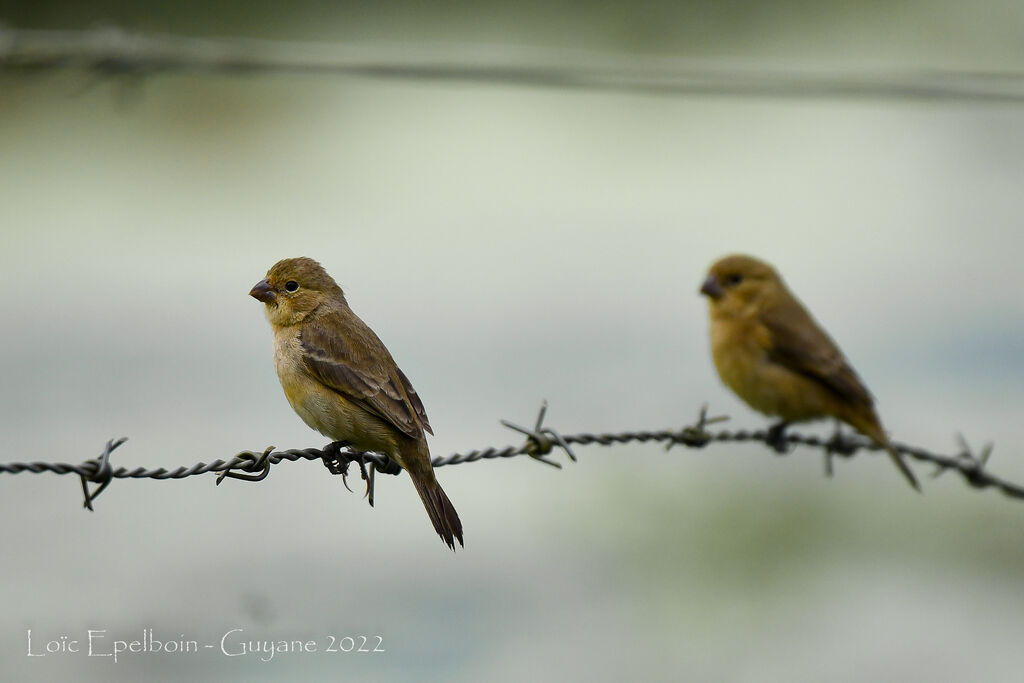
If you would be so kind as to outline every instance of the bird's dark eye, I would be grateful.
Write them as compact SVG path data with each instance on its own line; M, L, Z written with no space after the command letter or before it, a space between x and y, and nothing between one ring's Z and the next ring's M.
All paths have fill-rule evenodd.
M727 284L731 285L736 285L740 284L743 280L743 275L736 273L734 273L727 278Z
M289 292L296 292L299 287L297 282L293 280L288 280L285 285L285 289Z

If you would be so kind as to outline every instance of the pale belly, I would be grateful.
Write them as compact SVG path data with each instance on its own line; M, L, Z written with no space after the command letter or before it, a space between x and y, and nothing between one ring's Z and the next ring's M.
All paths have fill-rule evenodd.
M372 451L392 456L396 453L398 446L394 428L370 412L320 383L307 372L301 361L302 356L296 332L275 334L275 367L287 400L293 409L308 426L335 441L347 441L359 450Z

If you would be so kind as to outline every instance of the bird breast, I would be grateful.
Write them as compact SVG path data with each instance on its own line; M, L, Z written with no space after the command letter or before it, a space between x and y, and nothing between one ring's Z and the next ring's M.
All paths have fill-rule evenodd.
M745 402L758 412L790 421L817 419L828 413L830 396L819 384L772 360L768 353L771 346L771 333L753 318L712 320L711 329L712 354L716 368L723 382Z
M348 398L326 386L310 374L305 365L298 327L275 328L275 365L279 379L289 404L307 425L335 441L347 441L360 450L371 451L393 456L397 448L397 441L392 429L382 420Z

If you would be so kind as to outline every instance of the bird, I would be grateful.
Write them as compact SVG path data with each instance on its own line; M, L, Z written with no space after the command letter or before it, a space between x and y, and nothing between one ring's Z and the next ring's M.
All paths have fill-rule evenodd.
M408 473L436 532L452 551L455 539L464 548L462 524L456 510L435 477L425 433L433 433L420 397L378 336L351 309L340 286L317 261L307 257L283 259L274 264L248 294L264 304L265 314L273 330L275 369L289 404L306 424L331 439L364 452L375 452L389 457Z
M873 397L836 344L789 289L773 266L748 255L728 255L712 264L699 291L709 300L711 349L715 366L722 381L754 410L781 419L769 434L780 440L782 431L788 423L834 417L861 432L888 452L893 462L913 488L920 491L920 487L913 473L893 447L875 410Z

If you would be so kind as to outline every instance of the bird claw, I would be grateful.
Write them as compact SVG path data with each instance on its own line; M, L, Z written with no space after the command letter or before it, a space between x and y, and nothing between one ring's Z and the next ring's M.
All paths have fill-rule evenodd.
M860 445L856 441L846 438L838 424L830 439L825 444L826 452L832 454L837 454L843 456L850 456L856 453Z
M343 484L349 492L353 492L347 482L347 474L349 465L354 461L359 467L361 479L367 482L366 490L363 497L369 499L369 503L373 507L373 475L368 473L366 465L367 461L366 454L362 452L352 451L342 454L342 450L350 448L352 444L346 441L337 441L329 444L322 449L322 462L333 475L341 475ZM370 468L371 474L373 469L373 464L371 460Z
M842 431L839 423L837 421L832 436L824 444L825 472L827 477L832 478L834 473L833 463L835 454L846 457L852 456L858 450L859 444L846 438Z
M367 498L370 506L374 507L374 488L376 465L371 462L369 466L369 477L368 475L366 490L364 494L364 498Z
M353 460L359 465L361 479L366 483L366 488L363 498L370 496L370 503L372 508L372 498L370 488L370 484L371 480L368 474L364 458L362 454L360 454Z
M347 456L342 458L341 451L351 446L351 443L346 441L336 441L326 445L322 450L322 454L321 458L325 466L332 474L336 475L340 474L344 477L351 459Z

